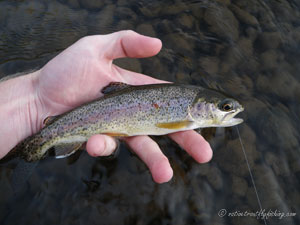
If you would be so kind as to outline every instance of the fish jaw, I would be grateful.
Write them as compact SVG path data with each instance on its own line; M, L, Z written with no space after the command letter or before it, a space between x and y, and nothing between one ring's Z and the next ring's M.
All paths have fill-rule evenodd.
M235 112L231 114L226 115L222 121L218 124L217 123L215 127L228 127L237 125L242 123L244 120L240 118L235 118L236 115L241 112L245 110L244 109L242 106L240 109ZM231 118L226 118L229 116Z
M215 127L228 127L237 125L242 123L244 120L240 118L231 118L231 119L220 122L222 123L220 124L215 125Z

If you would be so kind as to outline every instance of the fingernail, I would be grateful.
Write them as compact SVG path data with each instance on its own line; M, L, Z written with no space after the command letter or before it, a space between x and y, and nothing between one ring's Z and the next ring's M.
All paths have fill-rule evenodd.
M112 138L108 136L106 137L105 138L105 149L103 154L101 155L106 156L108 156L112 154L116 149L117 148L117 144L114 138Z

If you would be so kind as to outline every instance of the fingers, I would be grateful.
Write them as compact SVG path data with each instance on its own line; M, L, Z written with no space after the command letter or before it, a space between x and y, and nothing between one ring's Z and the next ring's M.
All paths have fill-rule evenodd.
M133 151L145 162L147 166L150 170L153 178L155 182L160 183L166 182L170 180L173 176L173 172L168 160L164 154L161 151L157 143L153 141L150 137L146 136L137 136L124 139L126 142ZM111 137L104 135L95 135L90 138L87 143L86 147L87 151L90 155L94 157L99 156L107 156L112 154L115 150L117 146L115 140Z
M101 36L98 41L106 40L105 50L102 47L101 51L105 52L105 57L110 60L118 58L127 57L137 58L148 57L155 55L161 50L162 44L160 40L156 38L146 37L148 36L141 35L133 31L127 30L113 33L108 35Z
M112 154L116 149L117 148L117 144L114 138L104 135L96 134L98 135L95 135L90 138L89 139L86 146L87 151L90 155L94 157L101 156L108 156Z
M190 131L186 131L169 134L170 138L171 138L176 142L184 149L186 150L188 154L192 156L196 161L200 163L204 163L210 161L212 157L213 153L211 148L209 144L201 135L196 132L192 130Z
M173 171L167 158L161 151L157 143L153 141L150 137L146 136L137 136L124 139L132 150L142 159L150 170L153 178L155 182L160 183L168 182L173 176ZM209 144L201 135L194 131L184 131L171 134L168 135L183 148L187 151L187 153L193 157L197 162L201 163L208 162L212 157L212 150ZM107 156L112 154L115 150L117 146L116 141L111 137L104 135L93 135L88 141L86 146L88 153L92 156Z
M133 137L127 138L125 140L129 146L145 163L150 170L150 171L155 182L160 183L168 182L172 177L173 175L173 171L166 156L162 153L159 147L156 142L153 141L150 137L146 136L137 136Z

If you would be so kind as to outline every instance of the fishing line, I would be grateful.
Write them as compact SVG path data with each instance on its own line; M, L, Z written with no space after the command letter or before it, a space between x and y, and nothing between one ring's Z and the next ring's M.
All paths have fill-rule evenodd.
M258 202L261 212L263 211L262 206L257 190L254 179L252 173L248 160L245 150L240 134L238 127L239 126L235 126L238 134L239 139L243 153L245 157L246 162L249 172L251 179L255 192ZM265 217L263 215L264 224L267 225L267 222Z

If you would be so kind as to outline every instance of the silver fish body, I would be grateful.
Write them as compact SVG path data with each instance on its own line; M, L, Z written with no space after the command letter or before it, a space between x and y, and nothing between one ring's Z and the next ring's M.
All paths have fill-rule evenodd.
M56 118L49 124L36 134L26 139L15 147L14 151L20 153L21 157L28 161L33 161L38 160L44 157L49 149L55 146L64 146L85 143L93 134L105 134L113 136L159 135L162 135L184 130L189 130L204 127L231 126L241 123L242 119L232 118L238 113L243 111L243 107L236 101L226 97L218 92L200 87L188 85L166 84L157 84L137 86L131 86L123 84L112 83L108 94L94 101L81 106Z

